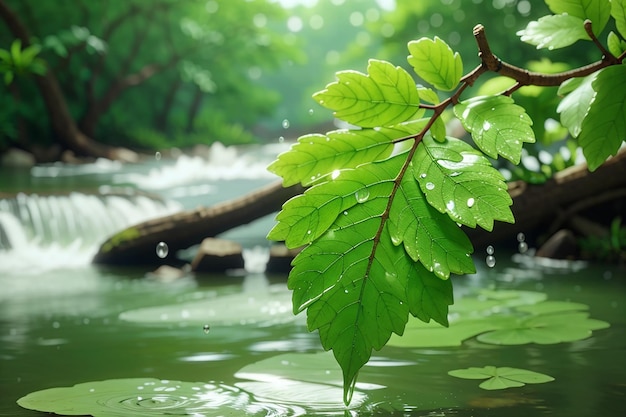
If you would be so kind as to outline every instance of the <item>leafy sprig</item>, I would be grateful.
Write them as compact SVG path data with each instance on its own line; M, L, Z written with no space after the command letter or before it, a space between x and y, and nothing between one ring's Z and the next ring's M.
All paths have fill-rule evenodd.
M561 86L560 93L567 94L558 109L564 126L578 139L592 171L621 146L626 130L626 66L622 65L624 57L625 0L584 1L547 0L553 14L531 23L518 34L523 41L550 49L568 46L581 39L593 41L602 53L602 59L584 67L556 74L534 73L502 61L491 52L482 24L473 29L482 63L464 76L462 58L439 38L410 41L408 62L421 79L435 88L416 85L409 72L386 61L370 60L366 74L354 71L338 72L337 80L313 96L318 103L334 111L335 116L357 128L301 137L289 151L280 155L268 169L284 178L285 185L300 183L309 189L285 203L268 238L285 241L289 248L306 246L294 260L287 284L293 291L293 306L295 314L307 310L308 330L318 330L323 348L332 350L344 374L344 403L349 403L360 368L369 360L372 350L384 347L392 333L402 335L409 313L425 322L434 321L447 326L448 307L453 301L449 275L473 273L472 246L460 225L491 230L495 221L514 222L510 207L512 203L504 179L487 158L503 157L516 164L520 161L523 144L535 142L531 119L522 107L515 103L512 94L522 86ZM513 79L514 85L500 94L461 99L462 94L488 71ZM450 107L469 133L478 149L459 139L446 136L441 114ZM610 52L596 39L611 15L620 34L610 33L608 40ZM452 92L442 101L440 93Z

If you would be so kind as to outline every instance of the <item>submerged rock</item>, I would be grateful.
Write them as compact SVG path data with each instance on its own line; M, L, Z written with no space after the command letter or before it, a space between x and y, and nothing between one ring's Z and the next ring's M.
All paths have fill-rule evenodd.
M205 238L200 245L197 253L191 264L191 269L195 272L224 272L228 270L239 269L244 269L244 262L241 245L237 243L223 239L211 238Z

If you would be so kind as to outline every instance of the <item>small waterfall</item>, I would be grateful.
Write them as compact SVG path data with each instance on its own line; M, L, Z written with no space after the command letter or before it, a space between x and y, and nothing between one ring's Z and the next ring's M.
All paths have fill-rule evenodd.
M173 213L182 209L178 203L166 202L144 195L105 194L94 195L73 192L67 195L43 195L18 193L14 198L0 199L0 273L17 268L23 268L35 270L86 265L96 251L99 244L111 235L128 226L153 218Z

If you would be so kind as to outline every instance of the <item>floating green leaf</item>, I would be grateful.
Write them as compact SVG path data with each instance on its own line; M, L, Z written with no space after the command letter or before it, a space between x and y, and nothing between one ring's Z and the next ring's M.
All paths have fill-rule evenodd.
M525 29L518 31L517 34L523 42L537 46L537 49L545 48L552 49L562 48L571 45L579 40L590 40L589 35L586 33L582 19L575 16L563 14L553 15L545 16L536 21L529 22Z
M577 17L583 20L588 19L592 21L593 32L597 35L601 33L609 19L610 13L610 0L546 0L546 3L554 14L565 14Z
M626 139L626 65L617 65L602 69L593 81L591 86L597 92L581 125L581 129L578 141L583 150L589 169L594 172L609 156L616 155L621 145Z
M515 368L505 367L486 366L482 368L474 367L463 369L452 370L447 373L451 376L464 379L488 379L479 385L480 388L487 390L496 390L523 386L526 384L536 384L550 382L554 380L551 376L527 370Z
M171 325L196 325L199 329L204 324L209 323L214 326L227 326L235 324L246 324L264 326L293 321L293 316L291 312L291 294L284 287L279 290L273 287L265 293L258 291L253 294L246 292L210 297L204 299L137 309L124 312L120 314L120 319L125 321L144 324ZM234 304L237 308L233 309Z
M483 154L459 139L450 138L444 143L438 143L426 135L413 158L413 173L430 204L441 212L445 212L455 221L470 227L478 225L487 230L492 230L494 220L513 222L513 216L509 207L512 203L502 176L490 163Z
M422 79L431 84L439 90L448 91L452 90L458 85L463 74L463 66L461 56L453 51L442 39L435 37L434 39L422 38L408 43L408 47L410 54L408 58L408 62Z
M334 111L336 117L358 126L365 127L389 126L406 121L413 117L419 112L419 95L414 81L408 73L400 67L395 67L389 62L371 59L369 62L367 75L356 71L341 71L336 74L338 81L330 84L323 90L317 93L312 97L321 105Z
M611 16L615 19L615 23L618 30L622 37L626 38L626 0L611 0L611 8L610 12Z
M553 344L584 339L592 335L592 330L606 329L610 325L603 321L588 318L588 312L566 311L564 312L519 318L516 324L510 327L482 334L477 337L480 342L502 345L517 345L530 343L545 344Z
M483 152L492 158L496 158L500 155L517 165L520 160L523 143L535 143L534 133L531 127L532 121L521 106L516 105L511 97L505 96L478 96L459 103L454 108L455 114L467 130L471 132L474 141Z
M561 114L561 122L568 130L573 137L577 137L580 133L582 123L595 96L595 92L592 87L592 83L595 79L598 73L594 73L581 80L578 86L565 97L559 104L556 111Z
M159 416L221 416L235 408L244 414L254 411L255 405L251 403L249 395L234 388L211 383L162 380L151 378L127 378L88 382L77 384L71 387L57 387L31 393L19 399L17 403L23 408L62 415L104 417L126 417L131 415L140 417Z
M426 125L426 120L419 120L402 123L391 127L375 129L349 130L339 130L329 132L325 135L317 134L306 135L299 138L297 143L286 152L282 153L267 169L284 178L283 185L288 186L300 182L303 186L308 186L339 169L354 168L363 163L385 159L390 155L393 149L393 140L418 132Z

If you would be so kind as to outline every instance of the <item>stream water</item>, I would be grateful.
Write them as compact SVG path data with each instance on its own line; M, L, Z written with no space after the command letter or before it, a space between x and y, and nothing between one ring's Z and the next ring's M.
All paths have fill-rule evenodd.
M342 405L341 377L332 357L322 353L317 334L308 332L302 316L293 317L284 275L266 275L257 267L267 255L268 245L264 238L273 221L271 216L227 233L227 237L241 243L246 250L247 272L228 275L194 275L166 283L152 279L146 269L97 267L88 263L102 239L127 225L178 210L227 200L274 180L264 168L283 146L229 149L216 145L206 157L155 158L131 167L103 161L81 166L55 165L36 167L27 171L0 171L0 193L21 193L0 201L0 416L36 416L44 414L19 407L15 402L33 391L84 384L85 391L98 392L103 381L115 380L116 386L132 386L95 401L101 416L182 415L205 416L387 415L408 416L622 416L626 395L626 308L624 271L608 265L539 262L524 254L494 252L495 267L487 267L485 248L476 248L477 275L454 278L455 296L462 310L464 300L474 300L491 311L486 316L504 314L522 304L538 304L543 299L584 304L591 318L611 325L597 327L585 337L567 343L499 345L468 337L458 346L430 346L393 340L362 369L351 407ZM449 370L490 365L534 370L555 377L553 382L495 391L479 389L477 380L458 379L447 374ZM142 393L156 383L161 395L148 397ZM471 305L458 314L474 314L475 306ZM492 292L475 296L483 288Z

